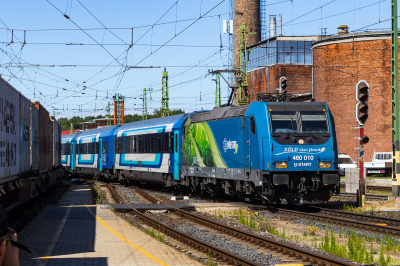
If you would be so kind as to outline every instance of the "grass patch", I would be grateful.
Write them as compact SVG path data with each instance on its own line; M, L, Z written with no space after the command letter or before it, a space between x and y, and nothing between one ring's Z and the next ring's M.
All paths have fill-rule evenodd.
M158 234L155 232L154 232L153 228L150 228L144 229L145 234L146 233L157 240L158 241L162 243L165 243L164 233L164 229L163 227L163 232L161 232L161 229L159 224L159 229Z
M392 192L388 191L381 191L371 190L367 190L368 195L369 194L381 195L385 195L390 196L392 195Z
M92 191L93 203L96 204L100 204L102 203L101 194L99 189L96 184L97 183L93 183L92 186Z
M325 226L325 236L320 240L314 238L312 241L314 247L336 255L342 258L344 258L363 264L374 264L382 266L392 265L394 263L398 263L393 260L389 254L389 251L394 252L400 251L400 246L395 244L396 242L395 238L388 234L382 238L378 236L375 239L371 237L364 237L356 233L354 229L348 227L346 234L343 235L346 241L342 244L340 244L334 233L332 228L329 228L328 221ZM373 242L381 243L379 256L376 260L373 254L378 254L378 250L374 250ZM340 226L339 238L342 238L342 230Z

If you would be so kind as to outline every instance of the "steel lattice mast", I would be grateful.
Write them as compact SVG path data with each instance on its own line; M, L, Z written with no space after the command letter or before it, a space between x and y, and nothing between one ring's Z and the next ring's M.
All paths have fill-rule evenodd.
M216 75L216 89L215 106L216 108L221 106L221 92L220 79L220 75L218 72Z
M164 70L162 74L162 98L161 115L162 117L169 116L169 101L168 82L168 73L166 70L166 68L164 68Z
M147 120L147 92L145 87L143 90L143 109L142 120Z
M392 160L392 194L396 196L400 196L400 154L399 131L399 106L398 65L398 30L397 7L397 0L392 0L391 7L391 15L392 13L391 26L392 30L391 35L391 69L392 97L392 153L393 151Z

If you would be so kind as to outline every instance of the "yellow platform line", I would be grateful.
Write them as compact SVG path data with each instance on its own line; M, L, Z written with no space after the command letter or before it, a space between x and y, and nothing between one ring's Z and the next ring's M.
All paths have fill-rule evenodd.
M88 211L105 227L115 235L125 242L139 251L143 254L147 256L147 257L161 265L165 266L169 266L167 264L160 260L155 257L151 254L145 250L136 245L124 237L113 229L99 217L96 215L87 207Z

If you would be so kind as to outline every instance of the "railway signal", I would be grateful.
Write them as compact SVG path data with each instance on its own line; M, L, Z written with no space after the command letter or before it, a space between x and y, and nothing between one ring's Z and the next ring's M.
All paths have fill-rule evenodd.
M280 92L286 93L287 92L287 88L286 90L288 83L287 78L283 76L279 79L279 84Z
M361 126L365 124L368 118L368 107L369 89L369 85L366 81L362 80L357 83L356 88L356 98L357 102L356 107L356 119L357 121L360 125Z

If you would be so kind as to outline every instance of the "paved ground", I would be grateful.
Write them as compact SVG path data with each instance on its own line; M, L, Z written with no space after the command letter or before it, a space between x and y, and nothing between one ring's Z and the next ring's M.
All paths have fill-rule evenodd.
M19 233L19 242L33 249L39 257L42 265L120 265L202 265L180 253L174 249L158 241L134 227L108 209L103 209L98 205L92 205L92 195L89 185L72 185L62 198L57 205L50 205L35 218L31 223ZM20 266L37 265L32 255L20 250Z

